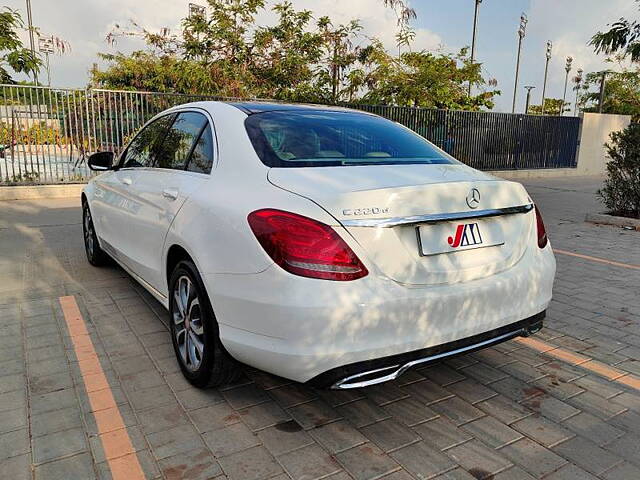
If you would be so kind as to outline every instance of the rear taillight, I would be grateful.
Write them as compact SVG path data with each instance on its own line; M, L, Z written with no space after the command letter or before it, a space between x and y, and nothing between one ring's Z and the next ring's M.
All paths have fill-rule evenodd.
M274 262L288 272L305 277L341 281L354 280L366 276L369 272L351 249L331 227L322 223L300 215L273 209L265 209L252 212L248 217L250 227L261 245Z
M537 206L535 206L536 223L537 233L537 240L539 248L545 248L548 242L548 238L543 220L540 212Z

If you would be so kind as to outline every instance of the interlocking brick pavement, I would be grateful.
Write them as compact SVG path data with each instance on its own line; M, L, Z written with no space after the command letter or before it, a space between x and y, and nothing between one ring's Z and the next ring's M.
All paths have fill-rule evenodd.
M545 329L530 342L510 342L408 373L397 381L367 389L347 392L319 391L249 368L239 384L205 391L193 389L179 374L166 326L167 315L158 304L118 267L92 268L84 259L78 199L1 203L0 216L0 477L16 479L111 479L112 470L130 451L110 463L103 452L98 424L108 425L109 410L101 410L102 392L111 392L144 475L151 479L384 479L388 480L493 478L498 479L623 479L640 477L640 271L558 253L558 275ZM640 233L583 223L584 213L601 210L594 195L598 178L527 180L529 191L543 212L554 248L628 264L640 265ZM59 302L61 295L75 297L96 353L94 367L102 370L108 385L81 371Z

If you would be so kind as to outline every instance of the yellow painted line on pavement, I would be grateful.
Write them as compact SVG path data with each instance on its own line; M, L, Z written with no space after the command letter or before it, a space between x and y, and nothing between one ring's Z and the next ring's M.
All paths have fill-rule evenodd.
M96 423L104 454L109 466L113 480L144 480L145 476L108 382L101 366L99 360L74 296L59 297L59 301L70 335L81 372L82 377Z
M636 389L640 391L640 378L630 373L608 365L581 354L576 353L548 343L542 340L530 337L517 337L515 341L539 352L558 359L570 364L590 371L611 381L618 382Z
M607 264L624 268L640 270L640 265L629 264L605 259L576 253L558 249L554 248L553 250L555 254L556 253L564 255L571 256L596 262L601 263Z

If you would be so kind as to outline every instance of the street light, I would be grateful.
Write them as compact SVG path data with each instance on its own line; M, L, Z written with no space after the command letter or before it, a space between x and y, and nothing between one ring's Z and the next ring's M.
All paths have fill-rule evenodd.
M27 20L28 24L30 47L30 49L34 59L36 55L34 39L34 33L32 17L31 4L31 0L26 0ZM37 86L38 80L37 73L36 69L34 67L33 73L34 77L34 81Z
M475 58L475 51L477 31L479 7L483 0L475 0L475 8L473 30L472 38L471 55L470 60L473 65ZM468 89L468 95L471 96L472 83L470 79Z
M550 60L552 56L552 42L548 39L546 46L546 58L544 78L542 97L541 110L541 114L544 115L545 111L546 88L548 73L548 69Z
M528 20L526 14L523 12L520 18L520 23L518 31L519 40L518 41L518 48L517 57L515 78L513 100L512 109L512 113L515 113L519 73L521 53L523 39L526 33L526 27Z
M562 104L560 108L560 112L559 115L563 117L567 89L569 74L572 68L573 58L569 55L566 60L565 70L566 72L563 97Z
M577 76L573 79L576 84L576 97L574 111L574 115L577 117L578 113L579 91L583 80L583 68L582 70L581 68L577 70Z
M527 91L526 102L525 110L525 114L528 114L530 102L531 90L537 87L533 86L526 86L524 87Z

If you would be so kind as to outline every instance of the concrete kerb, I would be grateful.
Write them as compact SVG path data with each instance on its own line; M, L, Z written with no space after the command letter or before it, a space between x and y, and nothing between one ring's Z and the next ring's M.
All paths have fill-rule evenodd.
M73 197L79 197L83 188L87 184L80 184L45 185L13 186L0 186L0 201L13 200L26 200L43 199Z
M604 214L586 213L585 221L591 223L609 225L621 227L631 227L640 232L640 219L636 219L618 216Z

